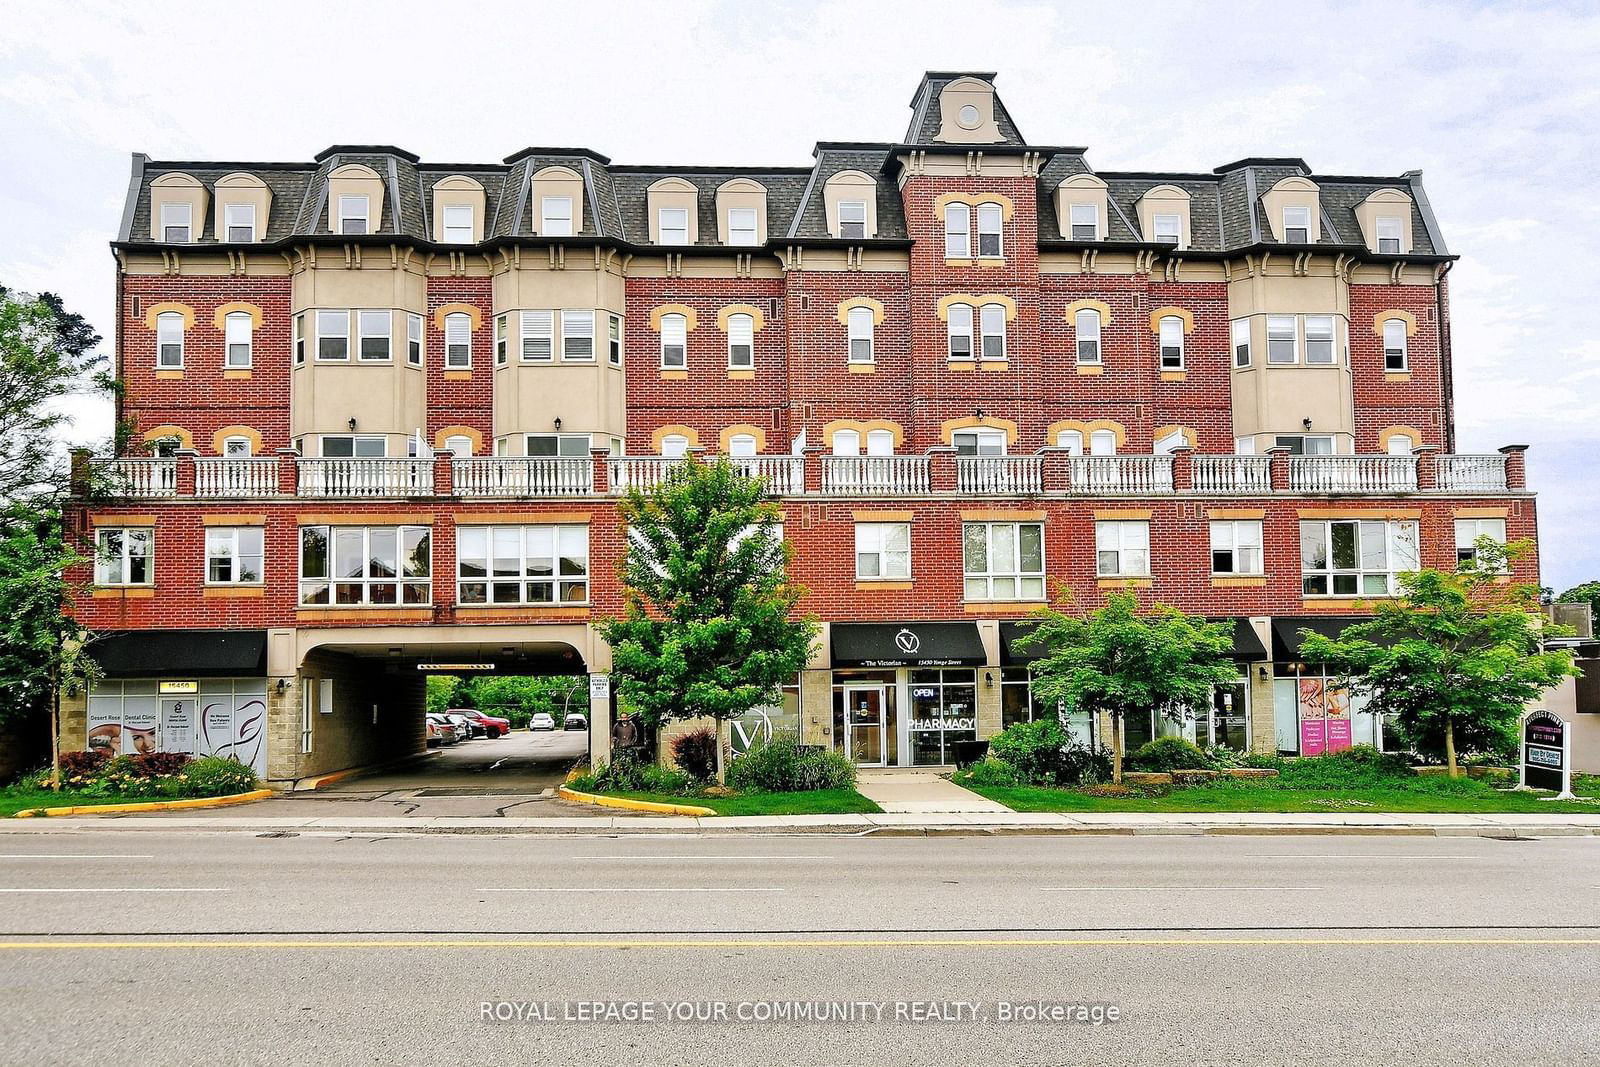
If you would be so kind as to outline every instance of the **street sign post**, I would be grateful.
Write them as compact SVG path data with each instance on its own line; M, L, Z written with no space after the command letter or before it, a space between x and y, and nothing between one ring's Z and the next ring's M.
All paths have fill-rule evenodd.
M1568 723L1546 710L1536 710L1525 714L1522 723L1521 789L1538 788L1558 791L1557 799L1574 799L1571 789L1571 738Z

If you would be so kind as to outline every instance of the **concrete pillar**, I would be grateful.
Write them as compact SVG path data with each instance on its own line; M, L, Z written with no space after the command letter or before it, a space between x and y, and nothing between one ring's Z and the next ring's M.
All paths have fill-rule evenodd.
M1273 664L1269 663L1251 663L1249 684L1250 698L1250 731L1252 751L1263 754L1272 754L1276 752L1275 734L1274 683Z
M315 684L315 680L305 680L292 672L289 676L268 677L266 689L266 778L270 783L285 784L302 776L301 732L302 684Z
M977 735L980 739L992 737L1002 729L1001 667L991 665L977 668L977 703L976 714Z
M60 695L60 748L62 752L80 751L87 747L87 692L84 686L77 686L75 692L63 690Z
M821 745L832 748L836 742L831 733L833 723L832 672L826 669L805 669L800 674L800 712L801 722L800 739L802 744Z

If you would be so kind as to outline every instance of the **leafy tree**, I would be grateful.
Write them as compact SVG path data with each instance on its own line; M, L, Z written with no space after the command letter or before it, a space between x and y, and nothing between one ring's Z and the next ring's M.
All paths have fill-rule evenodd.
M1530 549L1529 541L1502 545L1486 537L1478 540L1476 558L1462 563L1454 572L1429 569L1399 575L1401 595L1391 601L1375 601L1373 618L1345 627L1336 640L1304 630L1301 655L1309 661L1323 661L1350 689L1369 695L1368 710L1382 716L1394 715L1408 738L1436 753L1441 746L1451 776L1460 776L1456 750L1464 742L1490 750L1500 747L1529 702L1576 670L1570 650L1544 651L1537 585L1508 581L1509 563Z
M66 467L56 436L68 420L58 401L94 380L103 386L110 383L93 373L101 358L92 351L101 340L81 317L65 310L58 298L48 293L33 300L0 287L0 508L8 509L60 498L66 487Z
M804 590L787 579L792 547L777 535L781 512L757 479L743 477L725 458L714 464L682 462L650 493L631 488L620 507L629 547L623 565L625 607L622 617L600 621L599 630L611 645L619 698L640 713L648 725L705 717L715 720L718 734L717 780L724 782L727 723L753 708L779 702L782 684L791 681L807 660L817 628L814 618L791 618Z
M1229 657L1232 647L1231 626L1188 615L1171 606L1158 603L1142 613L1134 593L1112 593L1104 606L1086 614L1070 614L1047 608L1038 612L1039 624L1023 641L1042 650L1042 657L1033 663L1033 692L1047 705L1054 704L1095 717L1104 712L1112 719L1112 781L1121 783L1124 746L1123 718L1130 713L1149 713L1153 708L1176 722L1210 707L1214 687L1236 681L1237 669Z
M1586 602L1590 604L1595 617L1600 618L1600 580L1583 583L1571 588L1560 594L1556 599L1559 603L1581 603Z

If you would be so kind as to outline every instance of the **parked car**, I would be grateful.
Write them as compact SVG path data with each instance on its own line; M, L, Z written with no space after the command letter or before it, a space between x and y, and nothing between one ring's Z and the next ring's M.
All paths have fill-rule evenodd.
M540 712L532 715L529 726L531 731L551 730L555 730L555 723L553 717L548 713L544 712Z
M477 737L487 737L487 729L481 724L456 711L448 711L444 713L445 717L455 724L460 740L467 740Z
M490 738L498 738L506 735L510 732L511 726L509 719L487 715L476 709L450 709L450 714L459 714L470 720L474 725L474 729L480 726L484 729L484 735Z
M564 717L564 730L588 730L588 719L583 713L575 712L570 712Z
M431 713L426 716L428 727L428 744L447 746L456 744L460 739L456 724L442 714L436 713Z

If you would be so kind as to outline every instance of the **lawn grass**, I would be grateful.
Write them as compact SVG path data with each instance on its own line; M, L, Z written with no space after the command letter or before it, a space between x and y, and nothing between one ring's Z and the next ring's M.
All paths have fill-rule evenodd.
M51 807L103 805L134 802L142 800L167 798L145 798L114 795L108 796L87 796L72 790L55 791L18 786L13 786L0 789L0 817L10 817L23 810Z
M1233 780L1186 787L1143 790L1124 796L1098 796L1073 788L977 785L958 774L954 780L963 787L1020 812L1252 812L1275 813L1328 812L1600 814L1600 779L1582 779L1574 785L1574 791L1591 799L1574 801L1540 800L1542 794L1503 791L1477 780L1428 776L1393 780L1393 784L1329 789L1295 788L1272 784L1270 779Z
M702 806L713 809L719 816L816 814L869 814L882 812L877 804L853 789L829 789L786 793L747 793L726 797L709 797L622 791L604 791L603 795L669 804Z

